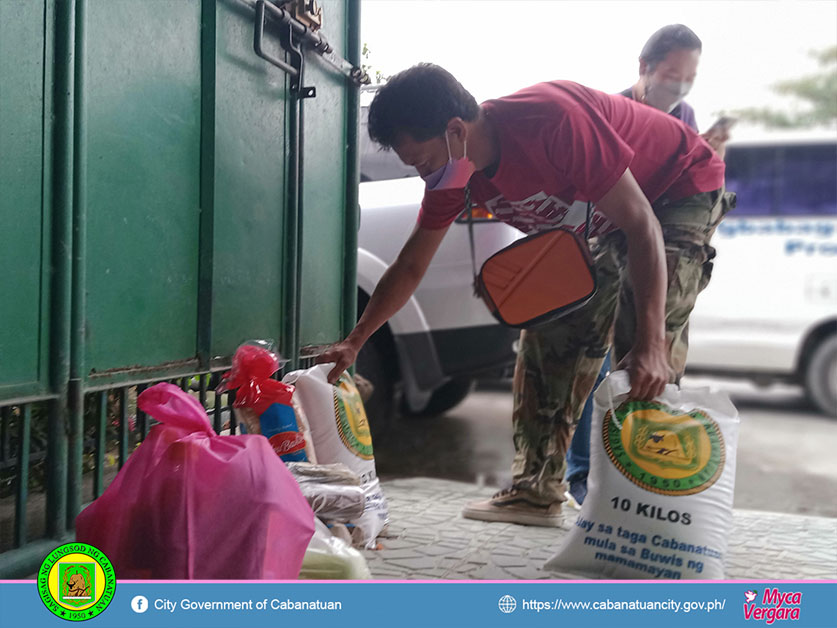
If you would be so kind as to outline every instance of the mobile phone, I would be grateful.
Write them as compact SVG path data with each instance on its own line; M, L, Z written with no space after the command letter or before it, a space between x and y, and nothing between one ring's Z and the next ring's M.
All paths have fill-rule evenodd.
M716 132L728 132L737 123L738 119L730 116L721 116L715 121L707 131L706 134L710 134Z

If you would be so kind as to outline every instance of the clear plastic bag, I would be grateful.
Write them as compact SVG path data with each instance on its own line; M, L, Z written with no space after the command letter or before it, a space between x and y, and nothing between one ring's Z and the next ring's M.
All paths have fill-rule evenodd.
M317 462L310 431L305 417L294 400L294 387L270 378L287 360L282 360L270 341L258 340L241 344L233 357L232 368L224 377L216 392L220 393L230 390L238 390L234 404L235 415L248 434L260 434L266 437L280 458L285 462L300 461Z
M359 476L347 466L341 463L321 464L317 464L302 462L291 462L286 465L299 483L308 482L327 484L340 484L350 486L361 486L361 480Z
M342 540L332 535L327 526L322 521L317 521L315 532L305 554L300 574L300 579L333 580L337 579L360 580L370 580L372 576L366 561L362 554Z
M343 464L316 465L304 463L288 463L287 466L299 484L302 492L314 512L320 519L330 522L346 523L360 517L363 513L365 505L365 496L358 476Z

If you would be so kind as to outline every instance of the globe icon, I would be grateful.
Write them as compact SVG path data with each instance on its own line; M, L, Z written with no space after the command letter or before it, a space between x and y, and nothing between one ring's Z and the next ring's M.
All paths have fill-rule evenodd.
M513 612L516 608L516 602L515 598L509 595L503 595L499 600L498 605L501 612L505 613L509 613Z

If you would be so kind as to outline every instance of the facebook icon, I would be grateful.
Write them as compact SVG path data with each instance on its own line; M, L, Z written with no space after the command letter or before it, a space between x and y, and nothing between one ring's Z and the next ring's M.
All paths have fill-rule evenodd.
M149 606L148 598L140 595L134 597L131 602L131 607L134 612L139 613L143 613L147 611Z

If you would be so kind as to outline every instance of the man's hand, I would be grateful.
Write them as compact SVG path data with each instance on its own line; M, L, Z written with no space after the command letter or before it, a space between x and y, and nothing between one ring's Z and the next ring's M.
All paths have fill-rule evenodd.
M617 364L617 369L627 369L631 384L630 399L649 400L661 394L664 390L665 386L670 380L671 370L667 361L667 353L664 346L656 347L641 347L637 345Z
M329 373L327 377L329 383L334 384L342 373L354 363L361 347L347 340L334 344L316 358L316 363L318 364L335 362L335 366Z

